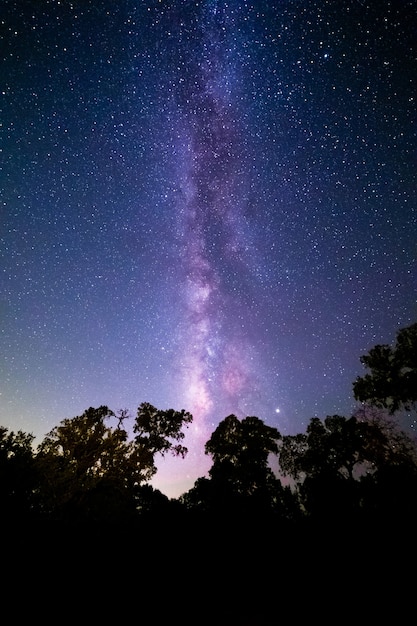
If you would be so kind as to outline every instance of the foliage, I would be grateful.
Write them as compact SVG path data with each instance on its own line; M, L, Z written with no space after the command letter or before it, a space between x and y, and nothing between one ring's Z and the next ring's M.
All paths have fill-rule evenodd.
M9 519L30 512L32 491L36 480L34 465L34 455L32 445L34 439L33 435L20 431L16 433L0 426L0 501L2 508L2 516Z
M281 518L293 518L297 507L289 488L283 486L270 467L270 455L278 453L278 442L281 436L277 429L266 425L258 417L250 416L240 420L234 415L230 415L221 421L211 436L205 447L206 453L212 456L213 464L209 472L209 478L199 478L188 492L181 497L181 501L187 508L207 512L218 512L239 515L241 519L274 512L279 514Z
M279 463L282 474L291 476L294 480L305 510L309 514L332 515L336 513L340 515L350 515L364 506L364 498L369 498L370 484L374 494L379 490L383 482L400 475L414 481L417 474L417 460L415 444L409 436L400 429L396 423L381 414L368 414L364 411L348 419L341 416L328 416L323 422L317 418L311 418L305 434L284 437L280 451Z
M80 416L64 420L47 435L39 447L36 459L38 470L42 478L38 492L38 504L43 513L67 517L97 518L104 515L108 517L126 515L136 509L135 501L139 493L139 486L152 478L156 471L155 458L157 453L166 454L169 450L174 454L186 454L184 446L173 444L184 436L181 430L182 425L191 421L192 417L184 411L160 411L151 405L143 402L138 409L133 429L136 436L133 441L128 439L128 432L121 425L128 415L125 411L119 415L117 428L106 425L105 421L117 416L106 406L88 409Z
M187 453L187 448L178 443L173 443L172 440L179 442L183 439L185 435L182 431L182 427L192 422L192 415L184 410L178 411L171 409L163 411L157 409L149 403L142 403L138 408L135 423L133 429L136 435L135 440L136 447L143 452L147 451L153 458L158 452L164 456L169 451L184 458ZM156 471L154 465L152 470Z
M363 433L355 417L348 420L341 416L336 415L326 417L324 422L317 418L311 418L305 434L284 437L280 452L279 461L281 470L284 475L288 475L297 480L308 475L316 475L320 473L331 473L346 478L352 478L355 467L363 461Z
M357 377L353 384L354 399L379 407L387 408L391 414L402 409L409 410L415 406L417 401L417 323L402 329L397 334L396 344L392 346L386 345L377 345L370 350L368 354L361 357L361 363L371 372L362 377Z
M269 454L278 452L278 440L282 437L277 429L266 425L259 418L252 416L244 418L241 422L235 415L229 415L216 428L205 447L206 453L211 455L213 459L213 466L208 473L215 482L229 485L233 492L243 495L252 495L267 485L273 475L268 463Z
M355 417L362 426L366 435L363 444L366 456L372 465L373 471L380 470L388 466L393 467L407 467L411 468L417 466L417 452L416 441L410 435L400 428L399 423L390 415L385 411L372 406L365 405L356 411Z

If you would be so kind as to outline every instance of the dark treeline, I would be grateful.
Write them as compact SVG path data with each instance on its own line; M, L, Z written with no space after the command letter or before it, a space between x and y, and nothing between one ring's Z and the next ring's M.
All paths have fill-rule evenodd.
M137 584L145 594L168 580L158 615L171 615L171 603L177 601L183 591L203 600L212 597L203 614L212 623L265 623L275 611L278 587L306 576L316 581L318 564L341 577L351 571L348 565L361 571L382 566L389 554L405 553L400 542L408 542L417 527L417 448L414 439L398 427L394 412L414 407L416 400L417 324L398 332L396 346L376 346L361 360L370 372L353 383L354 396L362 402L362 408L350 417L336 415L311 419L305 432L286 436L253 415L240 420L232 414L222 419L204 448L213 461L207 477L200 477L189 491L172 500L150 486L157 455L185 455L184 430L193 418L187 411L160 410L145 402L139 406L133 419L126 410L115 413L107 407L89 408L80 416L61 421L35 449L33 435L0 427L0 499L3 546L11 540L36 549L31 562L42 560L64 572L67 563L109 572L112 562L117 571L111 573L121 582L122 569L134 565ZM276 572L266 579L267 564Z
M158 431L160 418L177 416L178 438L182 435L179 428L191 416L185 412L161 411L145 403L139 407L135 427L143 416L151 417L147 432L143 431L132 440L128 440L127 430L105 423L116 417L107 407L90 408L80 416L65 420L48 434L35 451L32 446L33 436L19 431L15 434L0 426L0 499L3 521L12 524L24 520L73 524L127 525L161 515L205 517L262 518L289 524L330 521L346 522L376 519L405 520L414 514L417 479L417 450L415 441L398 427L397 423L378 410L365 407L350 418L334 415L324 419L312 418L305 433L284 436L255 416L239 419L232 414L222 420L206 444L206 451L213 461L208 477L199 478L190 490L177 499L170 499L147 483L155 472L155 453L185 454L186 450L179 444L174 444ZM271 469L271 456L277 456L279 475Z

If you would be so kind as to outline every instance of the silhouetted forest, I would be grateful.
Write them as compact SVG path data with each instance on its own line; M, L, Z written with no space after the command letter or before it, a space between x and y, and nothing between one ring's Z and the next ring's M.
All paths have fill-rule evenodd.
M142 609L137 614L152 616L154 623L164 623L175 615L181 623L246 624L276 624L283 593L293 601L303 596L303 588L325 594L325 580L342 599L345 589L389 577L391 587L401 574L408 555L412 564L417 516L417 448L415 440L398 426L394 413L415 406L416 398L417 324L398 332L396 346L376 346L361 361L370 372L353 383L354 396L363 403L353 417L335 415L311 419L304 433L284 435L255 416L238 419L234 414L223 418L204 447L213 461L207 477L200 477L189 491L172 500L148 484L156 471L155 458L162 454L185 455L184 429L193 419L187 411L163 410L142 402L133 419L126 410L115 413L105 406L87 409L82 415L61 421L35 449L33 435L0 427L0 493L3 555L10 554L3 571L10 572L21 565L20 574L36 577L40 571L49 572L45 584L55 584L73 572L79 588L98 577L109 592L133 593ZM133 436L129 436L126 424L133 420ZM102 609L106 598L98 599Z

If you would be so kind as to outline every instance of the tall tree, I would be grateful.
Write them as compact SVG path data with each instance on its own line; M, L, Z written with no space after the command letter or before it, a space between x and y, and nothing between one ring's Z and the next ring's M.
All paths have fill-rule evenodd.
M254 416L247 417L240 421L235 415L229 415L218 426L206 444L205 451L213 457L213 465L208 474L214 479L228 482L235 492L244 495L250 495L266 485L274 475L268 463L269 455L278 452L278 442L281 437L279 431L275 428L265 425L263 421Z
M88 409L80 416L64 420L48 434L38 448L37 464L42 480L38 495L39 508L46 514L64 517L96 518L126 515L135 509L135 500L140 491L138 487L150 479L156 472L155 457L157 453L166 454L169 450L174 454L185 454L187 449L174 443L183 438L181 427L192 420L192 416L184 411L160 411L145 403L139 406L133 429L137 436L133 440L129 440L127 431L121 425L128 416L125 410L118 417L106 406ZM118 420L117 427L112 427L104 422L114 417Z
M206 444L205 451L213 458L213 464L209 471L209 478L200 478L190 491L183 495L181 500L187 507L224 513L242 515L259 518L262 513L274 512L283 518L292 516L294 511L292 493L284 487L271 469L270 456L278 453L278 443L281 437L277 429L266 425L263 421L253 415L240 420L233 413L221 421Z
M370 372L361 377L357 377L353 384L353 391L355 399L379 407L388 409L391 414L399 410L415 408L417 400L417 323L398 331L395 345L377 345L360 358L361 362Z

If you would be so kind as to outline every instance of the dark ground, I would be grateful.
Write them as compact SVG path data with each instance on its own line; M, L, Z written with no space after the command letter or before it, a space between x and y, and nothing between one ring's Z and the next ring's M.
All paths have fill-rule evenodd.
M102 623L168 624L228 626L259 626L318 621L331 624L392 622L398 625L409 622L410 611L414 610L417 554L413 528L389 526L353 528L279 525L274 527L269 521L206 520L150 519L132 528L59 525L17 525L2 532L3 606L12 605L14 618L20 621L37 616L45 623Z

